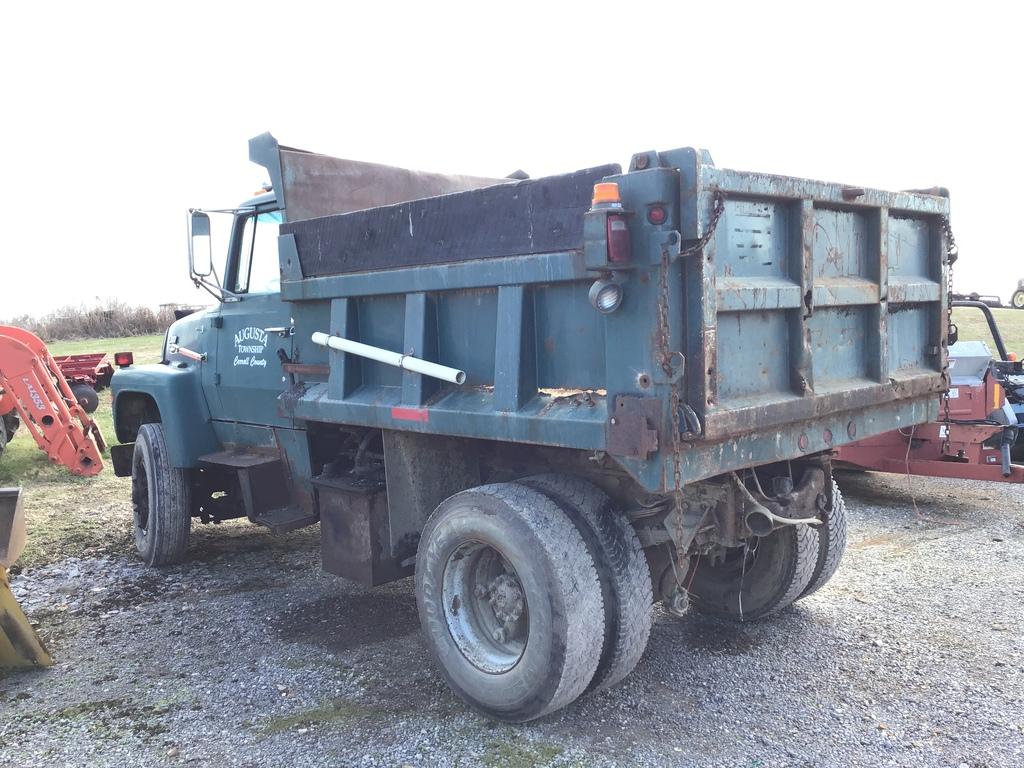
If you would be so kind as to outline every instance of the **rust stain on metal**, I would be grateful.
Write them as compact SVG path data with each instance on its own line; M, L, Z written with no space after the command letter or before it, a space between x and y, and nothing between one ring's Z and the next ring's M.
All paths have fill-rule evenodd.
M646 460L649 454L658 451L658 432L657 425L660 420L662 406L659 398L643 398L619 395L615 398L614 407L608 421L607 434L607 451L614 455L635 457Z

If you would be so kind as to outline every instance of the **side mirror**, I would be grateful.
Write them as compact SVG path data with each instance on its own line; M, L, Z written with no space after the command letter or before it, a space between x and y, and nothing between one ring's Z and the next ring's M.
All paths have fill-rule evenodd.
M199 277L207 277L213 273L212 254L211 224L209 215L201 211L193 210L190 212L189 231L189 264L191 273Z

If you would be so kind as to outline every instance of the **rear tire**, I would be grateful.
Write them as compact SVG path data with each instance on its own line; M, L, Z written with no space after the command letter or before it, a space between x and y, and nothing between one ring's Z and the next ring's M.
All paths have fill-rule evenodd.
M818 560L818 536L811 526L801 524L782 527L763 537L752 537L749 546L728 549L722 560L716 563L706 556L695 559L685 581L693 607L703 613L731 620L752 621L766 617L787 607L799 597L809 582Z
M186 471L171 466L168 459L162 424L143 424L136 439L132 462L132 493L134 537L137 551L148 566L160 566L181 562L186 552L191 522L191 508L190 487Z
M515 484L491 484L459 493L442 502L427 521L420 541L415 574L418 609L426 643L451 689L471 706L490 718L513 722L530 721L570 704L588 687L599 662L603 643L602 594L595 566L583 538L565 514L541 492Z
M99 398L97 393L93 387L85 383L71 384L71 391L78 403L88 415L97 410L99 403Z
M1016 309L1024 309L1024 290L1016 290L1012 296L1011 301L1012 306Z
M847 522L845 502L838 486L834 480L832 481L833 499L831 509L825 511L822 516L822 524L814 527L818 538L818 548L816 564L810 580L798 599L811 595L828 582L838 569L846 547L847 537Z
M573 522L585 541L596 566L604 603L605 632L603 649L597 670L587 690L607 689L622 681L634 668L645 650L651 630L653 597L650 570L640 542L634 529L604 492L587 480L569 475L545 474L522 479L517 482L539 491L556 503Z

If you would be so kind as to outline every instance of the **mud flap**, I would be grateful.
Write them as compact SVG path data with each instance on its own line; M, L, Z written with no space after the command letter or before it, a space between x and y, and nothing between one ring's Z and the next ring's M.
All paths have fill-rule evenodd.
M17 559L25 545L25 523L21 505L20 488L1 488L0 493L0 669L48 666L52 664L50 655L15 599L10 589L7 569Z

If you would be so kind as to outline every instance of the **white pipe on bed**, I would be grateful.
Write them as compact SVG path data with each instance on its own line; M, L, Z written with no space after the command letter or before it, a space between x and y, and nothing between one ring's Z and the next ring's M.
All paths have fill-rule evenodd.
M336 350L349 353L393 366L460 385L464 383L466 376L463 371L399 353L321 332L313 332L311 339L314 343Z

